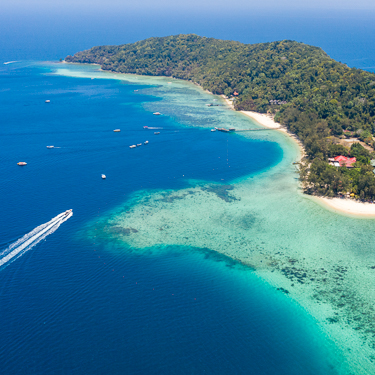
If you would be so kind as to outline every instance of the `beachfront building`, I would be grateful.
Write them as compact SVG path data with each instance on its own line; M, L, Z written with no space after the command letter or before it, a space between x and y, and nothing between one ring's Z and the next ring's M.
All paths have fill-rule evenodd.
M340 155L333 158L329 158L329 164L338 167L342 167L351 168L355 167L352 165L356 162L356 158L355 157L349 158L342 155Z

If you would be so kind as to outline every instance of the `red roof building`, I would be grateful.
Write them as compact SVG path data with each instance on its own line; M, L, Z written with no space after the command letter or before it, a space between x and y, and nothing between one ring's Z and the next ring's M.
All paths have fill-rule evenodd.
M239 94L235 91L233 94L234 96L238 96Z
M340 166L344 166L348 168L354 167L353 166L353 165L356 161L356 157L348 158L342 155L339 156L337 156L333 159L338 162L339 162Z

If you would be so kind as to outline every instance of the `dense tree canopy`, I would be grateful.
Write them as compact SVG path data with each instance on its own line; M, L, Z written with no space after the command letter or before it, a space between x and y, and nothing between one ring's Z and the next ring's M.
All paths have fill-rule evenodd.
M310 181L314 174L318 176L316 182L308 181L310 193L335 195L341 192L353 191L358 197L375 199L375 190L369 187L375 184L375 178L368 164L371 156L358 155L357 169L363 170L363 177L355 177L354 174L328 165L327 158L340 154L357 156L358 149L348 150L344 146L331 142L332 137L354 136L372 146L375 127L375 74L347 66L330 58L322 49L288 40L250 45L232 41L226 41L191 34L147 39L136 43L117 46L100 46L65 57L67 62L93 63L101 64L102 69L125 73L160 76L170 76L195 82L215 94L230 96L238 92L234 101L236 110L251 110L276 114L275 119L285 125L300 138L305 147L308 158L307 164L311 170ZM301 175L306 183L307 175L304 171ZM313 188L319 185L325 188Z

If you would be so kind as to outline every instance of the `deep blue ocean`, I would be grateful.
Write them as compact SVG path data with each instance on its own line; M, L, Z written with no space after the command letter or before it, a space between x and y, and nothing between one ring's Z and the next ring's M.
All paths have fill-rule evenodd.
M18 63L0 66L0 140L0 191L2 214L0 218L0 252L35 228L72 207L74 215L46 238L14 261L0 267L0 358L2 374L311 374L334 374L331 344L304 310L280 292L255 277L251 270L204 249L170 247L158 252L139 254L115 244L92 243L84 237L86 225L122 204L136 191L148 189L176 189L188 186L188 179L225 183L249 174L255 175L275 165L282 157L281 148L273 142L255 141L250 144L257 159L248 157L249 141L239 137L211 136L207 129L189 128L166 116L154 116L141 105L159 98L133 92L140 86L113 80L92 80L51 75L54 66L34 61L52 60L98 44L128 42L154 35L160 21L137 30L135 19L126 26L128 33L122 36L115 32L116 18L103 33L94 32L90 21L83 19L79 28L75 17L71 21L75 28L61 22L39 23L38 15L23 24L18 17L18 33L10 33L15 22L10 15L1 24L1 61L22 60ZM375 57L368 48L373 32L364 40L364 26L353 35L356 52L338 48L333 42L335 35L323 32L334 27L322 19L319 36L306 28L300 35L292 30L304 19L299 17L284 25L281 34L297 40L323 46L331 56L349 63L358 60L363 67L375 65ZM205 23L181 23L181 31L251 42L273 38L277 30L257 27L252 35L246 33L246 23L225 31L214 26L222 21L222 16ZM162 35L179 32L177 19L158 29ZM143 129L144 125L164 127L160 135ZM132 150L127 146L150 140L148 145ZM230 151L232 169L226 167L225 156ZM16 166L18 161L27 161L27 167ZM108 176L106 180L101 179L102 172ZM373 28L369 15L368 28ZM120 134L112 131L121 127Z

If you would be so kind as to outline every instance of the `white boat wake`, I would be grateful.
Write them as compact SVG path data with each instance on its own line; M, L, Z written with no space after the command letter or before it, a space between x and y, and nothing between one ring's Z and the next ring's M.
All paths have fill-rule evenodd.
M17 259L44 239L50 234L56 231L62 223L69 219L73 214L72 209L58 215L52 219L48 222L37 227L12 244L7 248L0 253L0 270L3 266L7 265Z
M7 65L13 63L19 62L17 61L7 61L9 62L5 62L2 64Z

